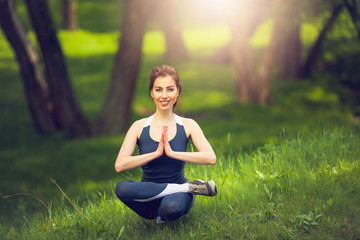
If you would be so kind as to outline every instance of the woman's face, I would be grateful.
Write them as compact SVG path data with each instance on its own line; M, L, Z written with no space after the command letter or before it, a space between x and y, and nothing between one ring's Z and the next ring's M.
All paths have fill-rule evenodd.
M164 77L158 77L154 82L154 83L153 87L151 91L151 95L157 108L157 109L161 110L172 109L174 104L175 104L179 95L178 89L175 82L171 76L166 76Z

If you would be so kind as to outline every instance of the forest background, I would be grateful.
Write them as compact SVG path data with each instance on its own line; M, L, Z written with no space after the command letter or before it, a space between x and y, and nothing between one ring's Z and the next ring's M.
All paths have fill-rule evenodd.
M0 37L1 124L0 171L0 213L1 238L20 238L25 235L35 239L62 238L123 238L174 239L209 238L236 239L241 238L260 239L316 237L340 239L355 239L360 236L359 163L360 44L359 9L356 1L298 1L294 0L254 1L160 1L156 0L58 1L20 1L0 0L0 19L2 30ZM138 180L142 172L138 169L119 174L115 173L113 165L126 130L131 122L152 113L154 108L147 92L148 77L152 67L163 63L173 65L179 71L184 90L175 112L182 116L194 118L200 125L217 153L218 163L213 167L187 165L187 178L213 179L219 184L220 195L213 199L199 198L192 212L182 220L162 228L139 218L121 205L113 194L114 183L127 179ZM190 142L189 151L194 150ZM197 225L199 219L204 225Z

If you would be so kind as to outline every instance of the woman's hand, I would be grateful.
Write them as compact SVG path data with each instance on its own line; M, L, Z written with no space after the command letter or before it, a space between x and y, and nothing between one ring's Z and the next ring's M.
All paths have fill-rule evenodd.
M138 141L139 132L142 131L146 119L142 120L139 120L133 123L126 135L115 162L115 169L117 172L121 172L136 168L142 166L147 163L163 155L165 150L164 149L164 134L162 134L161 139L157 148L154 152L143 154L137 155L133 155L136 145L137 139Z
M164 142L165 134L166 130L164 125L163 128L161 135L161 136L157 150L155 152L158 157L162 156L163 155L165 150L164 149Z
M168 128L167 126L163 126L163 131L162 135L163 139L163 143L165 154L169 157L171 157L173 155L174 151L172 150L168 140L167 128Z
M162 156L164 153L168 156L170 157L173 153L173 150L172 150L168 140L168 135L167 131L168 127L164 125L162 131L161 136L157 150L155 152L158 157Z
M166 155L174 159L199 164L210 165L214 165L216 162L216 156L211 146L207 140L198 124L192 119L187 119L183 118L184 125L187 132L197 150L196 152L189 152L173 151L170 146L167 134L165 134L164 143L164 150Z

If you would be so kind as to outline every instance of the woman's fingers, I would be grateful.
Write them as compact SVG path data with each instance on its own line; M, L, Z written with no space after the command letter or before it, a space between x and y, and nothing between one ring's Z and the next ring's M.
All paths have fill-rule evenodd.
M162 141L165 142L163 141L167 140L167 126L164 125L163 127L162 134Z
M157 151L160 154L158 155L162 155L163 154L165 150L164 146L165 144L164 145L165 138L167 134L167 132L166 128L163 127L162 134L161 132L161 137L159 143Z
M168 127L167 126L163 126L164 136L163 142L164 150L165 154L169 156L172 152L172 150L168 140L168 136L167 131Z

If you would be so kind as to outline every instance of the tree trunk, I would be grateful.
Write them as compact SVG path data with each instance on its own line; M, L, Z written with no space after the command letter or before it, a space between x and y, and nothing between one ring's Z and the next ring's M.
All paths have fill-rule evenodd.
M231 59L232 59L231 55L232 43L231 42L227 44L216 50L214 54L210 56L207 60L208 63L217 64L227 64L231 63Z
M302 68L301 77L306 78L310 76L311 74L312 69L316 59L319 54L321 50L321 47L326 37L327 32L330 30L338 16L339 16L343 8L343 5L336 5L333 10L332 14L328 20L325 24L317 39L313 45L306 59Z
M299 77L300 73L301 66L300 61L301 43L300 36L300 30L301 22L299 14L299 0L289 0L279 9L278 19L277 17L278 25L278 33L282 37L277 39L280 43L282 48L278 48L278 54L279 74L281 78L295 78Z
M236 28L238 29L232 31L232 63L234 67L234 72L236 91L238 98L240 102L244 102L251 101L253 94L252 84L256 79L256 75L254 63L254 59L248 37L241 28Z
M271 101L269 90L269 88L271 77L274 67L276 60L276 56L279 51L280 47L284 47L280 39L282 38L283 28L284 27L283 22L284 19L282 14L276 14L274 17L274 23L271 40L269 45L266 50L263 61L261 66L257 84L256 85L257 92L255 102L264 104L266 103L270 103ZM285 5L285 1L289 0L277 0L275 3L275 7L278 8Z
M247 34L249 38L255 33L258 27L263 21L266 14L267 8L271 5L273 1L268 0L266 1L258 1L257 3L263 7L258 7L255 12L251 15L251 18L247 20L248 27L247 28L248 34ZM209 58L207 61L210 63L219 64L226 64L231 63L232 56L231 52L233 43L231 42L220 48L211 56ZM230 21L234 21L234 19L230 19ZM232 25L231 22L230 25ZM240 20L235 20L238 21Z
M35 50L30 43L16 13L14 6L13 0L0 0L0 22L2 29L13 49L17 58L24 86L24 89L27 100L27 102L34 125L37 131L44 135L50 135L55 132L56 128L52 112L52 104L49 98L49 90L46 82L45 82L42 74L38 56Z
M251 14L245 14L244 9L248 11L252 8L248 6L238 12L239 16L238 22L232 29L232 62L234 67L234 71L237 95L240 102L245 102L249 101L260 104L266 104L270 102L269 89L269 84L275 58L275 54L278 49L278 39L279 35L275 34L279 31L278 27L274 26L274 30L270 44L266 51L259 74L256 70L256 65L254 59L254 55L249 42L251 32L249 28L247 16ZM277 1L281 3L281 0Z
M77 30L77 5L75 0L62 0L62 28L66 30L75 31Z
M226 64L231 63L232 56L231 58L232 41L216 51L208 60L209 63L220 64ZM259 16L255 17L255 21L250 22L252 23L250 27L248 29L249 33L248 36L249 38L253 35L257 28L261 23L263 19L261 18L263 17L260 13ZM233 41L233 40L234 39L230 40Z
M69 137L85 136L89 136L91 133L90 125L81 109L73 91L62 50L57 37L55 26L51 17L49 9L46 0L26 0L26 2L31 20L34 27L45 64L48 83L50 88L51 98L54 104L54 112L59 126L66 132Z
M125 132L129 126L132 102L137 75L142 53L142 47L143 37L145 30L148 8L147 2L140 0L124 0L124 18L119 50L117 51L110 86L103 106L95 126L96 134L112 134Z
M166 61L171 62L179 61L188 59L188 54L187 50L183 41L182 32L181 28L179 24L179 20L176 3L172 0L167 0L165 1L161 0L157 0L153 6L154 17L159 23L162 29L165 36L166 44L166 48L165 57Z
M356 0L347 0L343 0L344 3L350 15L354 26L357 32L357 36L360 43L360 16L358 10L358 8ZM352 2L350 3L349 1L350 1Z
M281 78L298 78L300 75L301 64L300 57L301 50L300 27L300 21L299 23L295 23L293 27L288 33L285 37L284 42L284 47L282 50L282 59L280 60L279 73Z

